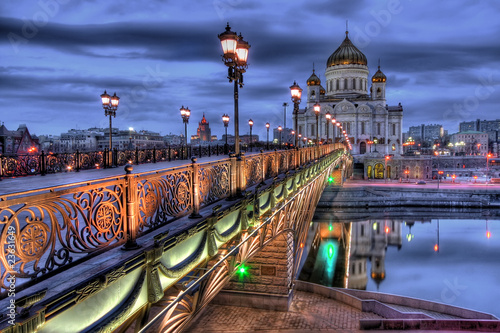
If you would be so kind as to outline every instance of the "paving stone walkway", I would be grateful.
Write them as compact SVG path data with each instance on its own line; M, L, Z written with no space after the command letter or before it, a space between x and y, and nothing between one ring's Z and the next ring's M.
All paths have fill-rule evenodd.
M308 332L359 332L359 319L380 319L381 317L372 313L364 313L352 307L320 295L295 290L289 312L283 312L240 307L209 304L203 314L185 332L229 332L233 333L248 332L285 332L289 333Z

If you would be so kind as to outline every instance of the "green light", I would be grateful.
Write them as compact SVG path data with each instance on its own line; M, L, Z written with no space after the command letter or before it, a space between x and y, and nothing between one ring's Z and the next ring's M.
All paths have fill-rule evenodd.
M331 259L333 258L335 250L334 249L333 245L331 243L328 247L328 258Z
M328 182L331 183L334 181L334 177L331 176L328 178Z
M329 231L332 231L333 230L333 226L331 223L328 228Z
M242 277L243 278L249 274L248 269L248 267L241 264L240 267L238 267L236 271L238 274L241 280Z

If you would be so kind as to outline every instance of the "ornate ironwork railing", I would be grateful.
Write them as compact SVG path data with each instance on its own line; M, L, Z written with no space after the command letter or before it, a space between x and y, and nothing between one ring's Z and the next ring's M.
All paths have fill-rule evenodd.
M214 162L198 164L194 158L191 163L181 167L134 174L130 164L125 167L125 175L4 195L0 195L0 245L4 250L0 252L0 295L5 294L9 287L9 282L15 275L17 291L48 275L109 248L123 244L126 248L133 247L137 236L164 225L181 216L191 214L195 217L199 215L200 208L221 199L232 196L248 187L304 164L341 148L339 144L298 150L268 152L240 158L232 157ZM99 159L103 155L96 155L91 158Z
M217 156L226 154L224 145L191 145L187 147L183 146L174 146L166 148L138 149L119 151L114 149L110 157L109 150L88 152L58 153L46 153L42 151L40 154L17 155L13 156L0 156L0 177L17 177L41 174L42 175L61 172L76 171L92 169L101 169L110 166L123 166L127 164L134 164L155 163L161 161L169 161L194 157ZM231 150L235 145L231 145L226 149ZM242 149L247 151L247 146Z
M188 147L182 146L174 146L166 148L140 149L119 151L115 149L111 155L111 159L108 151L81 152L77 151L73 153L46 153L42 151L40 154L17 155L13 156L0 156L0 177L17 177L41 174L42 175L53 173L84 170L91 169L100 169L110 166L123 166L127 164L134 164L155 163L161 161L169 161L181 159L187 159L193 156L199 157L217 155L224 155L224 145L216 145L200 146L193 145Z

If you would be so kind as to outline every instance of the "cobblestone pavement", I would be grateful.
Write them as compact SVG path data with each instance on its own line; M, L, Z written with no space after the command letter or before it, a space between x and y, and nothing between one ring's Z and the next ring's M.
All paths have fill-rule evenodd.
M359 319L377 319L381 317L372 313L364 313L352 307L320 295L295 290L289 312L274 311L240 307L209 304L203 314L185 331L190 332L257 332L261 333L270 332L287 332L291 333L306 332L359 332Z

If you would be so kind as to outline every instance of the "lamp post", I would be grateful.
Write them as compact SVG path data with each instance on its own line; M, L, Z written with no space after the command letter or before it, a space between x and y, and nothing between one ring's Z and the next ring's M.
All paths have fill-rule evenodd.
M250 150L252 153L252 147L253 149L252 142L252 128L254 124L253 120L251 119L250 118L248 122L250 129Z
M329 127L330 121L332 118L331 114L328 111L325 115L326 119L326 124L327 140L327 145L329 141Z
M185 126L185 137L186 155L186 160L187 158L187 125L189 121L190 114L191 112L187 106L185 109L183 105L180 109L182 119Z
M287 145L290 145L291 147L291 143L288 141L290 141L290 137L291 136L287 135ZM291 132L292 138L295 134L295 132L293 129Z
M228 154L228 143L227 130L230 119L229 115L225 114L223 114L222 119L225 129L225 142L224 153L227 154Z
M387 163L390 158L390 157L391 156L387 155L385 157L385 170L384 168L385 174L385 182L387 183L388 172L387 171Z
M279 136L279 149L281 149L282 137L282 127L280 126L278 126Z
M266 126L267 134L267 138L266 149L269 150L269 134L270 124L268 121L265 126Z
M316 144L319 145L319 116L321 108L321 107L319 103L315 103L313 107L315 115L316 115Z
M489 153L488 155L487 153L487 159L486 172L488 176L489 170L489 160L492 156L493 155Z
M223 51L223 60L228 69L228 76L229 82L234 82L234 123L235 128L234 132L235 140L235 153L238 157L240 153L239 140L239 128L238 105L238 85L241 89L243 86L243 74L248 66L247 64L248 52L250 47L249 43L243 40L241 33L239 36L234 32L232 32L228 23L224 32L218 35Z
M439 153L440 152L436 151L434 153L436 157L437 163L437 178L438 180L437 185L437 189L439 189L440 180L439 167Z
M283 103L284 111L284 124L283 128L286 129L286 110L288 105L289 104L285 102Z
M295 80L292 86L290 86L291 94L291 98L294 104L294 108L293 112L294 116L294 129L296 133L297 134L298 132L298 117L299 105L301 101L301 97L302 89L297 84ZM297 147L298 139L297 135L296 136L295 134L294 143L295 147Z
M112 166L112 117L116 117L116 112L119 102L119 98L115 92L113 96L108 95L105 89L104 94L100 95L105 113L105 116L109 116L109 149L108 156L109 166Z

